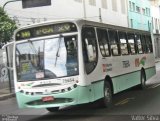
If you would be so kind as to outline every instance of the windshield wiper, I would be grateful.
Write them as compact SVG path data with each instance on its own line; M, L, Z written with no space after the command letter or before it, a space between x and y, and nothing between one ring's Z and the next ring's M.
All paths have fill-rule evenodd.
M59 36L58 43L59 41L58 45L58 48L56 54L55 67L56 67L58 57L60 57L59 53L61 42L61 40L63 36L60 34Z

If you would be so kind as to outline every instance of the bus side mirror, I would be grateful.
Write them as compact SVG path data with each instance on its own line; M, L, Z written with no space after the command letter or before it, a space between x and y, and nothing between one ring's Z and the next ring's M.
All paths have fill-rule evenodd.
M13 68L8 66L7 64L8 62L7 61L7 57L6 52L3 52L2 55L2 59L3 63L8 70L13 70Z
M3 52L2 55L3 64L7 65L7 59L6 52Z
M8 64L7 57L7 53L4 51L3 51L2 55L2 59L3 63L7 69L12 70L13 70L13 67L9 67ZM13 42L9 42L11 43L8 43L4 45L3 44L2 50L4 50L8 47L9 46L15 43Z

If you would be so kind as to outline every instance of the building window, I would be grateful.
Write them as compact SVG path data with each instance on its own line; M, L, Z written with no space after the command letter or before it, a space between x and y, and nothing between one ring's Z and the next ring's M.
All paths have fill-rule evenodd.
M89 0L89 4L93 6L96 6L96 1L94 0Z
M107 9L107 0L101 0L102 8Z
M130 19L130 27L133 28L133 19Z
M130 0L129 3L129 10L132 10L132 4Z
M150 16L150 9L148 8L146 8L146 15Z
M117 0L112 0L112 9L113 11L117 11Z
M145 15L146 15L146 11L143 7L142 9L142 14Z
M148 23L148 30L151 31L151 24L149 20Z
M125 0L121 0L121 10L124 15L126 12L126 5Z
M136 12L140 13L140 7L136 6Z
M132 10L135 11L135 3L132 2Z
M148 16L150 16L150 9L148 7Z
M158 29L157 17L156 19L155 17L155 29Z
M74 1L82 3L82 0L76 0Z
M146 8L146 15L148 15L148 8Z

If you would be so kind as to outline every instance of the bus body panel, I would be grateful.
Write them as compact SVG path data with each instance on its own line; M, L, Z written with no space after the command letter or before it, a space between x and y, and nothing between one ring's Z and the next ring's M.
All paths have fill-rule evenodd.
M80 74L75 77L74 78L74 82L78 81L77 86L77 87L71 89L71 90L64 92L60 92L52 94L47 93L49 94L26 95L26 93L22 93L19 91L23 90L27 90L25 92L29 91L32 92L39 90L33 87L32 86L25 89L22 86L19 90L19 85L23 85L23 82L17 82L16 62L14 61L16 60L15 55L13 60L14 60L13 64L14 68L14 76L15 90L18 103L19 107L24 108L42 108L57 107L73 105L81 104L95 101L101 98L103 98L104 94L104 83L106 76L110 77L113 84L113 92L114 94L129 88L137 85L140 84L141 69L144 68L146 74L146 78L148 79L155 74L155 66L154 57L153 53L149 54L122 55L118 56L103 57L100 51L99 44L97 45L98 47L98 60L97 64L95 68L90 74L86 74L85 69L85 64L84 64L82 44L81 30L83 26L91 26L95 28L96 31L96 27L101 28L113 28L119 30L132 31L131 29L120 27L113 26L105 24L87 21L81 20L77 20L79 21L70 21L68 22L72 22L77 25L78 32L78 57L79 69L79 73ZM46 102L42 102L42 97L53 96L55 100L56 101ZM51 22L39 25L41 24L34 25L33 27L42 26L45 25L54 24L54 22ZM53 91L59 89L64 89L61 87L57 86L54 90L54 86L52 90ZM48 91L48 88L46 87L38 89L43 91L44 93L46 88ZM148 35L148 32L141 31L137 30L138 32L147 33ZM65 85L63 86L69 88L69 83ZM45 82L47 80L41 80L41 82ZM14 47L14 56L16 51ZM66 77L67 80L68 79L73 77ZM56 80L52 79L55 80L52 82L56 83ZM27 82L27 84L31 83L33 82ZM18 30L23 30L23 28L22 28ZM73 86L76 83L72 83ZM32 26L28 27L25 28L28 28L32 27ZM61 23L59 22L55 22L56 23ZM63 82L60 83L63 85ZM35 82L35 86L37 82ZM61 78L64 79L65 81L65 78ZM98 39L97 42L98 44Z

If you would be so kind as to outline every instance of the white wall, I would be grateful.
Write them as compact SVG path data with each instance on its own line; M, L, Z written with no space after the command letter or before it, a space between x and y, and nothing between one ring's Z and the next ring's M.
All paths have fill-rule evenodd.
M153 33L156 33L156 28L157 28L158 30L160 30L160 10L158 6L157 7L156 6L151 6L151 15L153 19L152 19L153 20L152 22L153 22L153 25L154 25ZM158 20L157 25L156 25L155 19L157 19ZM156 27L156 26L158 26ZM160 31L159 32L160 32Z
M44 18L47 18L47 20L57 19L66 18L84 18L83 3L77 2L74 0L51 0L52 2L52 6L39 7L33 8L22 9L22 5L20 1L12 3L7 4L5 8L5 9L9 14L11 17L16 16L17 16L20 23L20 24L24 25L32 23L31 20L31 18L36 18L36 22L43 21L44 21ZM89 5L89 0L85 0L86 6L86 13L87 19L95 21L99 21L99 8L101 8L102 21L105 23L128 27L127 13L127 2L124 3L126 3L125 8L126 6L126 10L125 14L122 14L121 9L121 0L117 0L117 12L113 11L112 8L112 0L107 0L107 9L103 9L101 6L101 0L96 0L96 6L93 6ZM5 0L3 0L4 3Z

